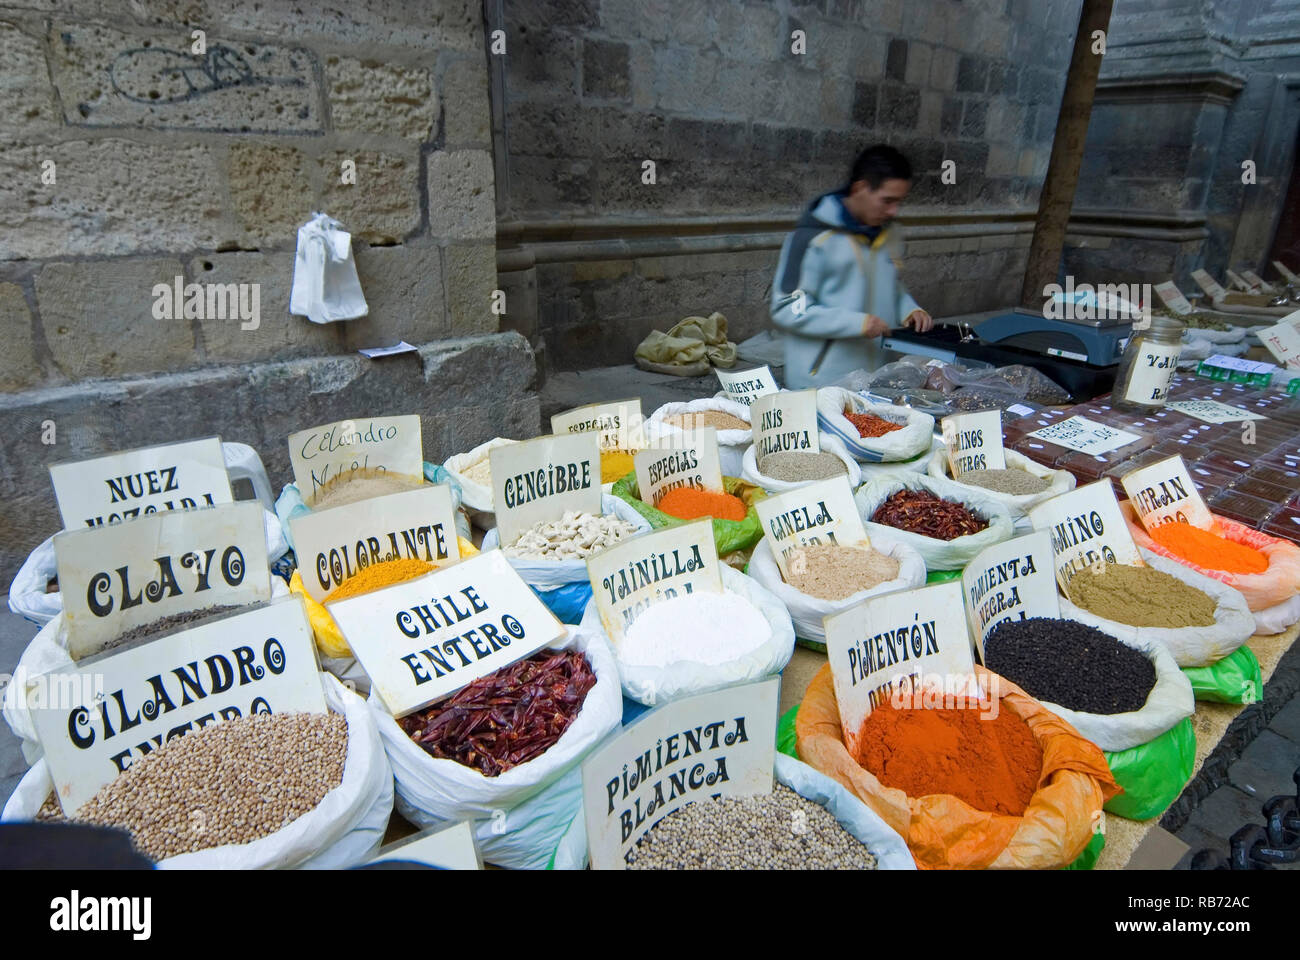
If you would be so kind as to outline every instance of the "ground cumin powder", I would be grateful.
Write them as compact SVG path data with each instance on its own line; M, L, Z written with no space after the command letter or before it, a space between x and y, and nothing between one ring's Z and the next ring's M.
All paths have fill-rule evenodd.
M1070 581L1068 596L1072 602L1099 617L1136 627L1176 628L1209 626L1215 622L1216 603L1210 596L1173 576L1151 568L1111 563L1101 568L1082 571Z

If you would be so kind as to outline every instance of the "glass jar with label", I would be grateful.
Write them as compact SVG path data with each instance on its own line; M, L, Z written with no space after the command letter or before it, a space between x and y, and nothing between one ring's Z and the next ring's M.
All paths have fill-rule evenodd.
M1148 410L1165 406L1170 383L1176 372L1185 324L1181 321L1169 317L1153 316L1147 329L1134 330L1119 362L1115 384L1111 396L1111 407L1121 410Z

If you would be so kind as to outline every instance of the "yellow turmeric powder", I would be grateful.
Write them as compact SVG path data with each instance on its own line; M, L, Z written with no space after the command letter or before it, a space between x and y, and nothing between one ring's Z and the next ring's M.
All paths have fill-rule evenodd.
M634 469L634 458L632 453L615 449L601 451L600 458L602 484L614 482L621 479Z
M348 598L377 589L416 578L436 569L436 564L412 558L402 558L371 565L340 585L325 598L326 603Z

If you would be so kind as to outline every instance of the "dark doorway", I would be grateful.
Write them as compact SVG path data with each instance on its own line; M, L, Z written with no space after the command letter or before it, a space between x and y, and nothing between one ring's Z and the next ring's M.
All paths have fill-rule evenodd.
M1274 260L1279 261L1294 273L1300 273L1300 137L1298 137L1296 159L1293 165L1290 180L1277 227L1274 240L1264 272L1267 277L1277 272L1270 262Z

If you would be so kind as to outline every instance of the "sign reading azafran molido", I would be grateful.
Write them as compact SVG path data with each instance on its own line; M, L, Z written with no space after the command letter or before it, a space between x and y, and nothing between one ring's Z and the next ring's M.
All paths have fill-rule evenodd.
M418 710L482 677L527 656L565 636L566 630L507 561L501 550L491 550L424 576L363 595L330 603L326 606L388 709L397 719Z
M582 763L583 805L592 868L600 870L623 869L637 842L665 816L692 802L728 797L766 795L772 788L780 678L774 677L757 682L724 688L670 702L641 716L591 755Z
M551 419L552 433L557 436L574 433L593 432L597 434L601 450L619 450L634 452L643 448L646 443L641 398L623 400L585 405L553 415Z
M421 421L418 414L339 421L296 432L288 437L290 460L295 482L304 501L311 504L322 488L331 483L354 474L367 475L379 471L418 481L423 477Z
M312 632L300 597L290 596L81 663L71 664L29 682L45 691L43 706L29 708L62 808L70 816L127 767L167 741L218 722L258 713L321 712L327 711Z
M807 547L823 545L869 548L870 541L853 497L852 487L845 475L804 485L785 493L756 501L755 508L772 552L784 578L788 581L800 561L800 551Z
M653 440L648 448L634 455L634 467L640 499L657 507L661 499L671 490L684 487L717 492L724 490L716 428L708 427L666 434Z
M500 545L505 548L515 543L519 536L538 523L561 519L567 510L599 516L601 512L601 481L599 435L595 432L579 432L574 434L550 435L493 448L489 453L496 521Z
M220 439L209 438L123 451L92 459L52 465L49 472L65 530L99 526L162 511L181 510L234 502Z
M1043 530L990 546L976 555L964 569L961 580L970 627L982 660L985 640L996 627L1005 621L1038 618L1058 619L1060 615L1059 598L1054 573L1054 557L1050 534Z
M762 395L751 404L751 425L756 457L759 461L772 453L789 452L816 454L820 451L819 431L817 409L817 391L813 389L780 392Z
M1121 482L1139 519L1148 531L1168 522L1180 522L1208 530L1213 526L1213 517L1199 493L1181 456L1176 455L1133 471L1121 477Z
M1046 530L1051 537L1057 583L1068 597L1068 584L1075 575L1100 563L1113 563L1137 566L1145 565L1128 529L1109 480L1100 480L1059 495L1029 510L1029 516L1035 530Z
M328 594L372 565L398 559L413 559L431 563L443 563L460 558L454 518L454 508L450 488L443 484L427 484L421 487L324 510L302 513L289 519L304 589L317 601L322 603Z
M53 541L69 651L74 660L89 656L125 632L167 616L223 605L241 606L271 599L270 576L261 503L243 501L201 509L155 513L101 527L63 531Z

